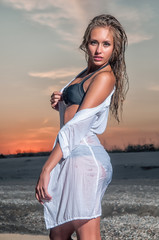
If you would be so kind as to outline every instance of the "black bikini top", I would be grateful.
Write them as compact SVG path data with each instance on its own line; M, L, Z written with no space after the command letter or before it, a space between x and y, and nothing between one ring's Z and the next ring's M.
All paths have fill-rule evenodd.
M84 82L88 79L94 74L98 71L107 66L108 65L110 64L108 62L107 64L98 69L90 74L90 75L86 77L79 83L77 83L70 85L63 90L62 97L65 103L65 104L70 105L76 104L77 105L81 105L81 104L86 93L83 88L83 86ZM78 78L83 72L79 74L76 78Z

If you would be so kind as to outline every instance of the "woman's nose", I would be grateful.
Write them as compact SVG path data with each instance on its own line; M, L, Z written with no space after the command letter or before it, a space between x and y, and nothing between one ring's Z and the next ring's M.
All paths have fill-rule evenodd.
M96 53L99 53L97 54L101 53L101 49L102 51L101 46L102 45L98 44L96 49Z

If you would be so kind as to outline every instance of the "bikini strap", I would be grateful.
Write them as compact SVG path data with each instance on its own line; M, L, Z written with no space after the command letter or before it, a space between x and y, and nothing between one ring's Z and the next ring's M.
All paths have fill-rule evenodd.
M84 78L80 84L82 84L83 85L85 81L91 77L92 76L94 76L92 75L99 71L105 67L109 65L109 61L107 64L101 67L95 71L93 72L88 76ZM85 70L86 70L86 69L85 68Z

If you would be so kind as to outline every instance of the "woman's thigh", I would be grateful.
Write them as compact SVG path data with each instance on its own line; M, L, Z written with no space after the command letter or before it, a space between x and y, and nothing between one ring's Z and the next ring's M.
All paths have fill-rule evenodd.
M50 229L50 239L53 240L71 240L71 236L75 230L74 229L72 222L67 222L67 223L60 225L54 228Z
M96 240L101 240L100 231L100 217L98 217L88 220L89 219L83 220L84 219L79 220L75 220L73 221L73 225L77 235L77 238L80 240L89 240L87 239Z

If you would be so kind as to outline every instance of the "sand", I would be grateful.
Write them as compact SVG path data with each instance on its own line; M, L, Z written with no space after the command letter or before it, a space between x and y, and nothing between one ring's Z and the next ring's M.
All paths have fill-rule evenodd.
M23 234L0 234L0 240L49 240L48 236L38 235L29 235L25 234L27 235Z
M159 190L159 152L150 153L129 153L111 154L112 161L114 172L113 179L107 190L102 202L102 206L103 214L101 220L101 232L102 240L159 240L159 200L158 196ZM48 239L49 232L45 228L43 216L43 207L35 200L34 191L38 175L46 157L24 157L26 158L10 159L0 159L0 240L35 240ZM72 239L76 240L75 234Z

